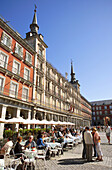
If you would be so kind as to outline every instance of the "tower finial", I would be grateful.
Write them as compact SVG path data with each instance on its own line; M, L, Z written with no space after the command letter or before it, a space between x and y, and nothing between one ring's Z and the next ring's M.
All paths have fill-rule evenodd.
M37 18L36 13L37 9L36 11L37 7L35 4L34 15L33 19L32 24L30 24L31 33L34 34L32 35L38 34L39 27L37 23Z
M35 3L35 8L34 12L36 12L37 7Z
M73 70L73 63L71 58L71 83L74 83L75 81L75 74Z

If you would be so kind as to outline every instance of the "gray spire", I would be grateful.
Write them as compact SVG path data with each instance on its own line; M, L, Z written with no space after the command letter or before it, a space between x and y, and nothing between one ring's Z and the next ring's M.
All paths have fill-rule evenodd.
M37 8L35 4L35 6L34 15L32 23L30 26L30 27L32 34L35 34L33 35L38 34L39 27L37 23L36 9Z
M71 60L71 75L70 73L71 77L71 83L74 83L75 81L75 74L73 70L73 65Z

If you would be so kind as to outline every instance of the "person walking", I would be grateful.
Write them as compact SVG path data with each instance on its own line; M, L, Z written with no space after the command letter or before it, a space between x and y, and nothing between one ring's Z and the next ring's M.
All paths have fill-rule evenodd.
M89 131L89 127L86 127L85 130L84 135L84 139L86 146L86 157L88 162L91 162L92 160L92 150L93 140L91 132Z
M84 138L84 134L86 130L85 129L84 127L82 134L82 139L83 147L82 158L85 159L86 159L86 146Z
M108 140L109 145L110 143L110 136L111 130L110 125L109 127L107 123L106 130L106 136Z
M96 147L96 151L98 156L96 160L103 161L102 157L103 155L101 150L100 143L101 141L100 136L96 129L97 128L93 128L94 135L94 139L93 139Z

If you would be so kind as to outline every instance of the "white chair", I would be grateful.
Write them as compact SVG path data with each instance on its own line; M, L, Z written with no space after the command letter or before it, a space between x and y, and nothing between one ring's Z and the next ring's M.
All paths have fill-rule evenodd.
M67 147L71 147L72 148L74 144L73 142L69 142L68 144L67 142Z
M30 153L29 155L25 155L25 154L22 155L22 158L24 159L24 163L23 163L23 169L27 169L28 166L30 166L32 170L34 165L35 166L35 157L34 157L33 153ZM23 157L24 157L24 158Z
M14 160L10 161L10 165L7 170L16 170L21 161L21 159L19 158L17 159L12 159Z
M39 167L38 160L40 159L44 161L44 166L46 170L46 155L47 149L43 150L45 149L39 149L38 148L37 153L35 157L36 161L36 168Z

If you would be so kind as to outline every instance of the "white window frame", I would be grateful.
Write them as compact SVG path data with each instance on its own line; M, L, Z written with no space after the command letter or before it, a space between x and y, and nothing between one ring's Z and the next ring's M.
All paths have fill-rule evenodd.
M19 84L14 81L11 81L10 86L10 96L16 98L17 98L18 94L18 88ZM17 85L17 92L16 96L12 94L11 93L11 88L13 83Z
M97 116L97 120L100 120L100 118L101 117Z
M29 95L29 88L28 88L24 86L23 85L22 92L22 100L27 101L28 101ZM23 95L23 89L27 89L28 91L28 96L27 94L28 98L24 98Z
M9 35L4 31L3 30L1 42L9 48L11 49L12 43L12 37ZM4 37L6 36L10 39L9 42L10 40L10 45L7 45L4 41Z
M93 115L95 115L95 112L93 112Z
M3 53L6 57L7 55L6 64L3 68L7 69L8 62L9 56L9 55L4 52L0 50L0 57ZM2 66L1 65L1 67L2 67Z
M20 75L20 73L21 63L20 63L16 60L14 58L13 63L13 68L12 72L15 74L18 74L14 72L15 68L14 65L15 67L15 63L16 61L19 65L19 70L18 75Z
M100 115L102 115L102 111L100 111Z
M39 49L39 54L42 58L43 56L43 51L40 47ZM40 52L41 50L41 54Z
M98 106L97 105L96 110L98 110Z
M99 106L99 110L101 110L101 106Z
M106 109L104 113L107 115L108 113Z
M30 81L30 69L29 69L26 67L24 67L24 78L25 80ZM25 73L25 69L29 70L29 78L27 80L25 77L26 76Z
M111 106L110 104L109 109L112 109L112 105Z
M15 47L15 53L22 57L23 57L23 47L19 44L16 42ZM21 54L18 53L18 45L21 49Z
M4 79L3 80L3 87L4 88L0 89L0 92L3 92L4 91L5 81L6 78L5 77L0 75L0 78Z
M107 108L107 106L104 106L105 111Z
M26 53L25 59L28 63L32 64L32 56L27 50ZM31 61L28 61L27 58L29 57L27 57L29 54Z

